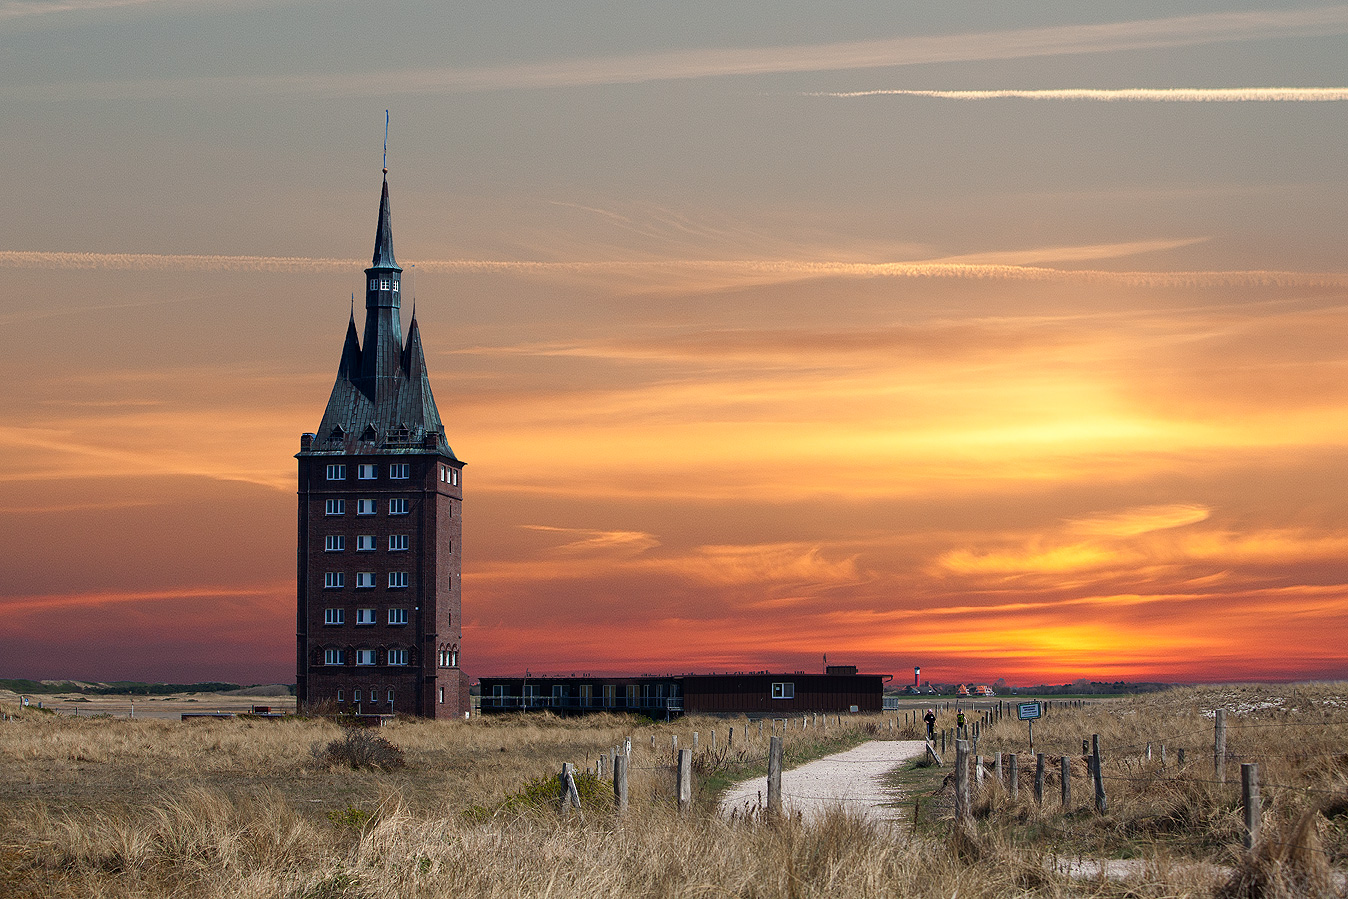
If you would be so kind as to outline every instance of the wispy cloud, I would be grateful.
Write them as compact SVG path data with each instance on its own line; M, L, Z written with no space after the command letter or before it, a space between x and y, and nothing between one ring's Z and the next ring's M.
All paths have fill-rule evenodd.
M1050 26L987 32L912 36L861 41L766 47L698 48L617 56L518 63L476 68L436 67L399 71L141 80L15 86L3 92L7 96L33 99L184 98L188 97L293 94L351 97L590 86L715 77L848 70L940 63L1009 59L1181 47L1210 43L1338 34L1348 31L1348 6L1337 5L1310 9L1226 12L1109 23Z
M1140 507L1110 514L1075 520L1070 523L1071 531L1093 535L1126 537L1193 524L1206 520L1211 512L1206 506L1195 504L1172 504L1168 505Z
M50 2L33 2L33 0L11 0L0 4L0 21L30 18L65 13L95 12L105 10L167 3L173 0L50 0Z
M502 272L591 275L622 273L663 279L676 272L741 282L747 280L762 283L817 277L877 277L1068 282L1102 282L1141 286L1272 286L1335 287L1348 285L1348 273L1276 271L1177 271L1173 272L1065 270L1033 264L1038 261L1077 261L1110 258L1187 246L1206 238L1183 238L1071 247L1065 246L975 253L927 261L901 262L865 262L787 259L707 260L703 259L560 261L465 259L417 260L417 270L445 272ZM301 272L349 271L364 267L364 260L351 259L238 255L132 254L34 251L0 251L0 268L62 270L94 269L140 271Z
M636 555L661 544L652 534L636 531L613 531L567 528L539 525L520 525L523 529L564 535L570 541L555 548L556 552L570 554L616 554L622 556Z
M938 90L884 89L844 92L806 92L804 96L855 98L882 96L905 96L960 100L982 100L1005 99L1172 102L1331 102L1348 100L1348 87L1295 88L1291 87L1250 88L1134 88L1112 89L1058 89Z

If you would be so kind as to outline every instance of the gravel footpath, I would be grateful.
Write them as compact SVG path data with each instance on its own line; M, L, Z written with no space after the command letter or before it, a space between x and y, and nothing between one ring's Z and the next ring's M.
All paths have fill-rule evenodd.
M898 810L882 805L894 799L886 792L883 776L907 760L924 754L924 741L876 741L868 742L848 751L829 756L782 773L783 802L788 813L800 812L807 818L815 818L831 807L838 807L879 820L896 820ZM766 802L766 776L733 785L722 798L720 806L723 813L751 811Z

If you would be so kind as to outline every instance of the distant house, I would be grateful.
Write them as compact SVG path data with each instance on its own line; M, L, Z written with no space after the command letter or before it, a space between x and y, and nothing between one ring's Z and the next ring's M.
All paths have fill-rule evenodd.
M959 696L967 696L971 694L969 690L964 684L960 684L957 686L956 695Z
M635 712L658 719L682 714L747 715L751 717L777 717L808 712L881 712L883 685L889 675L848 673L810 674L778 674L765 672L699 675L584 677L481 677L481 712L485 714L526 711L551 711L562 716L600 712Z
M993 689L987 685L975 685L972 690L972 695L988 697L995 696Z

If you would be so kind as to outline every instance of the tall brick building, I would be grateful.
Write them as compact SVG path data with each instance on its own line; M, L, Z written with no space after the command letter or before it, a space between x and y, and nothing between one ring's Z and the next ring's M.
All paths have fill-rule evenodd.
M302 435L298 458L297 695L300 708L373 714L401 713L436 718L460 717L469 710L468 682L460 667L461 622L460 557L463 464L449 447L428 378L415 312L404 343L400 316L402 271L393 255L388 183L385 169L372 265L366 271L364 337L358 337L353 310L335 383L317 433Z

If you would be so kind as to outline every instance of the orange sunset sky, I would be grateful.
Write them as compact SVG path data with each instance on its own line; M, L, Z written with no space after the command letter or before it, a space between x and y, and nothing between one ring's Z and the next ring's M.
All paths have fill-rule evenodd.
M3 400L0 678L294 681L295 459L301 433L315 429L334 378L348 315L373 243L385 108L393 111L388 163L395 238L451 445L465 462L463 664L470 674L817 669L822 660L935 681L1208 680L1348 678L1348 86L1348 6L1265 2L944 3L325 3L260 0L19 0L0 6L0 176L6 186L0 245Z

